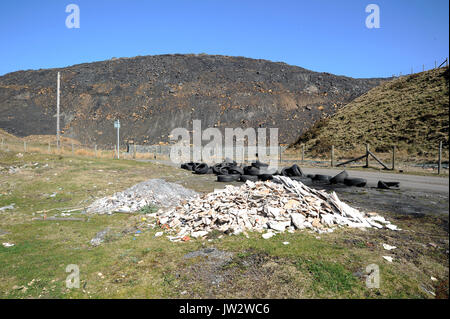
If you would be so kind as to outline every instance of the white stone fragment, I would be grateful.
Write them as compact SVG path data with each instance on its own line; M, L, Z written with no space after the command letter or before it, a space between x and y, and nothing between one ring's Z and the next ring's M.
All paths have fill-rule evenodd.
M271 238L271 237L275 236L275 233L271 232L267 232L267 233L262 234L262 238L267 239Z
M389 256L382 256L385 260L391 263L393 262L393 257Z
M382 243L384 244L382 244L384 249L389 251L397 248L396 246L392 246L387 244Z

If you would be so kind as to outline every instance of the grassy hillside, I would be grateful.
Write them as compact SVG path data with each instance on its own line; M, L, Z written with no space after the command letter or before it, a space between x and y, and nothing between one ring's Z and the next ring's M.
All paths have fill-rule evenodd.
M365 143L370 143L372 149L378 152L389 151L394 144L399 149L412 154L427 156L436 153L437 146L440 140L444 140L444 147L448 148L449 112L449 73L448 68L441 68L395 79L384 83L356 99L337 112L333 117L317 122L313 128L301 136L295 145L305 144L313 153L318 154L330 151L332 144L341 151L349 151L363 148Z
M19 138L11 134L10 134L2 129L0 127L0 141L3 137L4 140L8 140L13 141L19 140Z

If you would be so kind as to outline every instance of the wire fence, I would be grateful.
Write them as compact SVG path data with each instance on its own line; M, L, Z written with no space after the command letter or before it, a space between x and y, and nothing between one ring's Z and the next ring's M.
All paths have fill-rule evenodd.
M439 64L438 60L434 60L434 66L430 67L429 65L422 64L422 66L411 67L410 73L406 72L407 73L400 72L397 74L393 74L392 77L400 77L418 73L427 71L444 67L448 69L448 61L449 63L448 57Z
M317 155L314 149L308 149L303 145L296 149L288 149L286 145L280 145L275 149L270 150L264 158L278 161L279 166L287 166L295 163L301 165L319 167L362 167L368 165L372 168L384 168L375 160L367 161L361 148L352 152L339 150L333 146L328 154ZM117 146L102 146L83 144L76 141L62 140L58 149L56 140L50 139L46 141L7 140L6 138L1 138L0 151L7 151L27 153L56 154L70 156L80 156L96 158L117 159ZM425 156L418 154L413 154L393 148L390 152L376 152L376 158L384 163L389 169L393 168L398 171L424 171L448 174L449 164L449 144L441 142L427 154L434 154ZM174 145L129 145L120 148L119 158L129 160L157 160L170 161L171 152ZM212 156L208 164L221 162L226 154L233 154L233 158L239 163L245 164L262 158L261 154L249 156L248 150L244 148L242 158L236 158L236 148L228 149L224 148L218 153L222 156ZM344 166L339 165L356 157L363 157ZM199 161L204 160L200 154ZM193 155L191 151L191 161Z

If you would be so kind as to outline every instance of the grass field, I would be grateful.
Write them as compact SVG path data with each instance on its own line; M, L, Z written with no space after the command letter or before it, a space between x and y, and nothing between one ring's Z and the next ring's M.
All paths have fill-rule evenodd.
M23 157L17 157L17 152L0 152L0 208L15 203L14 209L0 211L0 243L15 243L12 247L0 247L0 298L282 298L448 298L448 222L439 217L418 217L398 216L390 212L380 212L400 227L404 231L339 229L333 233L318 235L307 231L282 234L265 241L258 232L237 236L223 236L213 233L208 240L192 240L180 243L172 243L164 236L153 236L161 229L149 227L144 214L85 215L82 210L96 198L108 195L150 178L164 178L202 192L211 191L220 185L194 177L189 172L161 165L125 160L25 153ZM223 263L201 257L189 259L182 257L187 253L209 247L232 253L232 259ZM371 264L379 264L381 281L379 289L368 289L365 283L365 268ZM80 274L80 288L66 289L66 267L71 264L79 265ZM96 233L110 228L106 242L94 248L89 243ZM51 217L60 217L63 211L77 209L68 217L82 220L51 220ZM396 250L389 252L383 249L382 243L398 246ZM10 166L22 167L16 174L8 171ZM383 259L385 255L394 256L394 261L390 263Z

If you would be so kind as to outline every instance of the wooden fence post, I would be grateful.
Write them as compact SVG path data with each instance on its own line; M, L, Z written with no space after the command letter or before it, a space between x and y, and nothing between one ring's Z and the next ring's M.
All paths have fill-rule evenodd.
M51 151L50 140L48 143L48 153L52 152Z
M368 143L366 145L366 166L368 169L369 165L369 155L370 147Z
M281 145L279 145L279 162L280 164L282 160L281 149Z
M72 141L71 145L72 149L72 154L74 154L74 144Z
M2 151L4 147L4 139L2 136L1 147Z
M136 157L136 144L134 144L133 157L134 160Z
M438 176L441 172L442 164L442 141L440 141L439 143L439 147L438 164Z
M24 152L28 151L27 150L26 140L25 142L24 140Z
M95 157L97 157L97 147L96 143L94 147L95 149Z
M331 167L334 167L334 145L332 145L331 148Z
M392 149L392 170L395 170L395 146L393 146Z
M301 161L303 165L304 163L305 148L305 147L304 143L303 145L302 143L301 154Z

